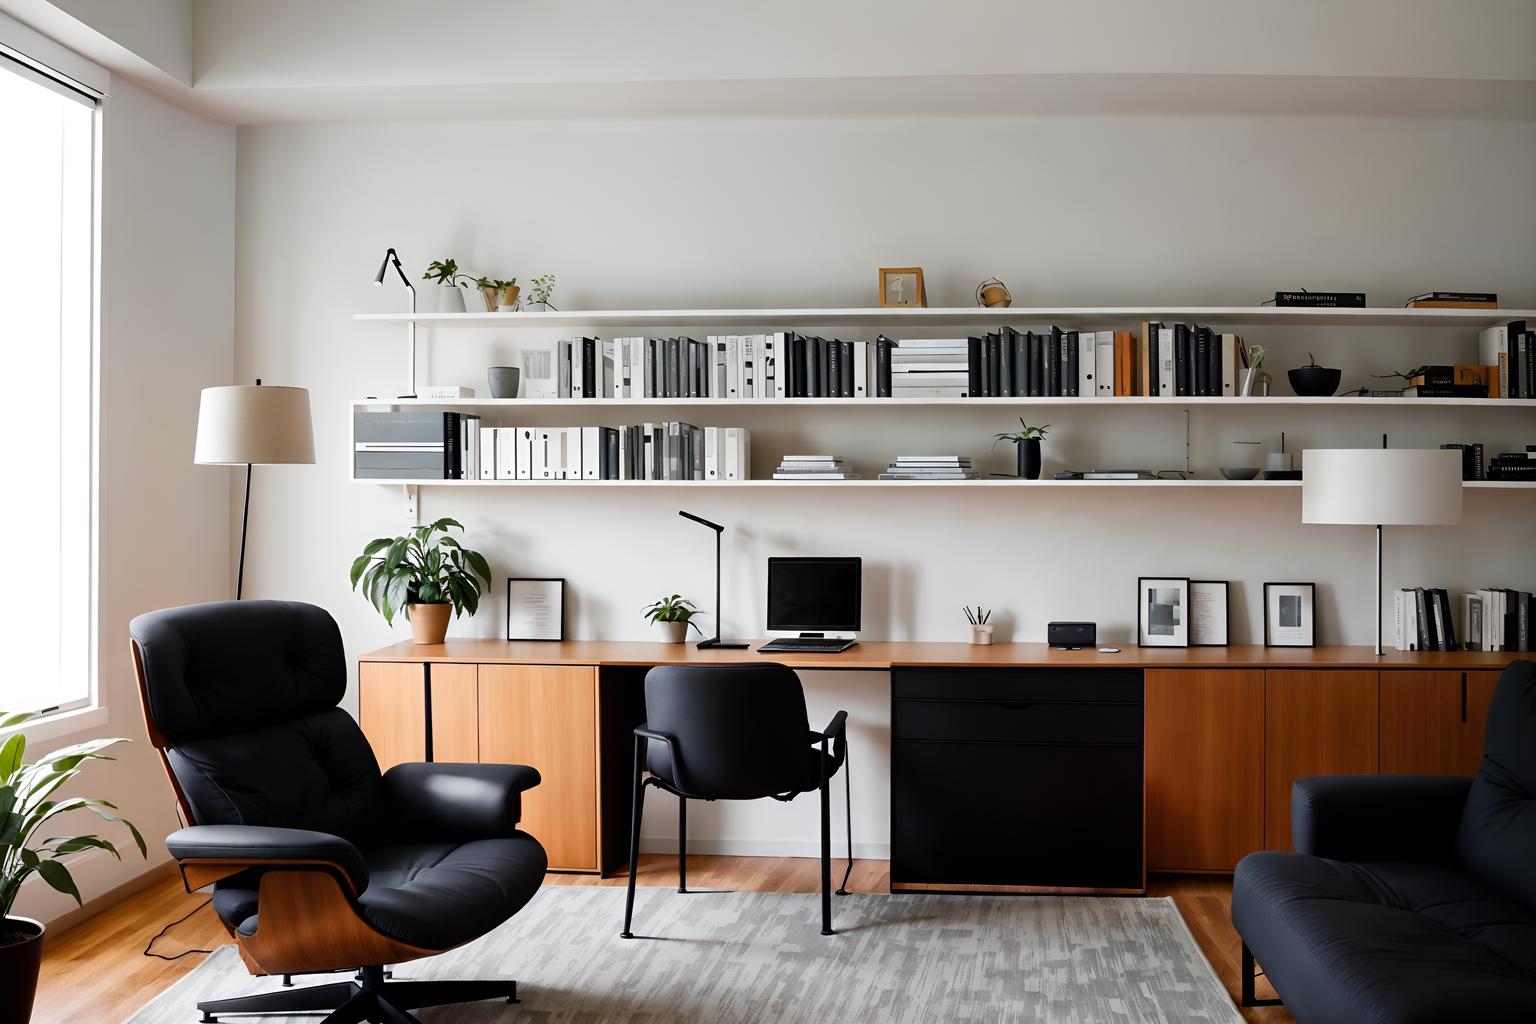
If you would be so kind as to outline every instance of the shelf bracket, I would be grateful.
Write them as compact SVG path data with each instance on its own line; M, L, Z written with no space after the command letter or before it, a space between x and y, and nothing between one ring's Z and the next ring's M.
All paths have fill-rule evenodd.
M414 525L419 525L419 494L417 485L405 484L402 488L404 495L404 516Z

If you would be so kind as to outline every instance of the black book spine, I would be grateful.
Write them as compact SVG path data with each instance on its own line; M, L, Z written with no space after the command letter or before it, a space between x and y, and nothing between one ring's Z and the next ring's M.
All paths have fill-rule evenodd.
M1147 344L1148 363L1147 368L1148 395L1154 397L1159 396L1160 388L1160 340L1161 322L1150 322L1147 326L1148 335Z
M1059 328L1052 327L1050 335L1045 341L1045 379L1044 396L1049 397L1060 397L1060 361L1062 333Z
M828 386L827 397L844 397L842 391L842 346L840 341L835 339L828 344Z
M834 380L832 373L832 351L835 344L823 339L819 343L820 351L819 376L819 392L821 397L835 397Z
M1414 588L1414 595L1418 625L1418 649L1422 651L1436 649L1434 632L1425 591L1421 588Z
M854 390L853 342L838 342L842 349L842 393L844 397L855 397Z
M1014 349L1014 365L1015 369L1014 386L1014 396L1019 397L1028 396L1028 364L1027 341L1026 336L1016 331L1012 331L1011 338Z
M1531 614L1532 594L1518 591L1515 595L1517 607L1517 628L1519 651L1528 652L1532 650L1531 641Z
M598 374L597 360L600 356L595 338L582 338L583 352L583 369L582 394L584 398L596 398Z
M607 456L606 479L616 480L621 478L621 472L619 452L619 436L617 428L605 428L604 435L604 450Z
M1010 328L1004 325L999 332L1000 360L1000 376L998 394L1002 397L1015 397L1014 384L1015 377L1013 336L1015 332Z
M1205 396L1209 394L1209 366L1208 362L1210 346L1209 328L1197 326L1194 330L1194 365L1195 381L1194 392L1195 396Z
M443 412L443 479L450 480L459 478L460 473L461 459L460 444L461 414L453 412Z
M1363 293L1304 292L1282 292L1275 292L1275 305L1283 307L1365 307L1367 296Z
M1528 331L1522 335L1524 340L1523 365L1525 379L1522 394L1524 398L1536 398L1536 332Z
M1473 443L1467 447L1470 449L1473 475L1470 479L1477 480L1486 480L1486 469L1485 450L1482 443Z
M973 397L983 397L981 360L982 338L973 336L967 338L967 356L968 390L969 395Z
M1437 613L1437 624L1440 628L1440 636L1443 650L1455 651L1460 649L1455 630L1455 625L1448 590L1441 588L1435 590Z
M1186 397L1191 395L1189 358L1188 353L1189 334L1187 325L1177 323L1174 327L1174 371L1176 397Z
M1043 349L1046 338L1029 331L1027 337L1028 359L1027 357L1028 397L1043 397L1044 381L1044 361Z
M891 350L894 343L881 334L876 341L876 379L877 397L892 397L891 368Z
M796 334L791 334L788 338L789 364L789 373L786 392L787 397L797 398L806 397L805 383L806 339Z
M1069 331L1063 336L1063 357L1064 369L1062 394L1067 397L1080 397L1080 376L1079 331Z
M986 397L1000 397L999 387L1001 355L1000 350L1000 339L998 335L989 333L986 338L987 363L984 378L984 392Z

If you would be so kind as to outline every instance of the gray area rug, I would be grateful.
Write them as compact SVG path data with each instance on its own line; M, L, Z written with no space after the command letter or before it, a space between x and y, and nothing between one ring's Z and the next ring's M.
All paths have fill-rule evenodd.
M1241 1022L1241 1018L1170 899L860 895L836 898L836 936L821 937L816 894L726 893L678 894L670 890L640 890L635 921L636 940L620 940L624 893L620 888L546 886L520 914L488 936L443 956L398 967L395 979L516 978L522 1004L487 1002L417 1012L423 1022L467 1024L655 1024L663 1022L1005 1022ZM226 946L132 1017L129 1024L185 1024L198 1020L194 1002L275 987L275 980L249 977L232 946ZM225 1021L274 1022L285 1018L228 1017Z

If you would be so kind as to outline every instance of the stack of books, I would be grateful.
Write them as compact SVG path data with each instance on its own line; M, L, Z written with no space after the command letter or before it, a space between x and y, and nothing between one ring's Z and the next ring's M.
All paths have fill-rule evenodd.
M1457 308L1464 309L1487 308L1498 308L1498 297L1496 293L1445 291L1432 291L1411 297L1404 305L1409 308Z
M1500 453L1492 459L1487 471L1488 480L1509 481L1521 481L1536 482L1536 445L1528 445L1525 452L1514 452Z
M889 352L890 397L967 397L975 393L970 387L970 346L968 338L954 339L907 339L895 344Z
M1487 392L1489 397L1504 399L1536 399L1536 330L1529 329L1525 320L1514 320L1482 330L1479 336L1480 363L1490 367Z
M1448 591L1440 588L1404 588L1395 595L1396 647L1403 651L1459 650L1506 651L1532 651L1532 620L1536 615L1536 602L1531 593L1505 588L1486 588L1458 594L1456 606L1457 616L1453 616ZM1458 645L1458 632L1463 642Z
M979 475L973 470L970 457L955 455L915 455L911 456L900 456L879 476L879 480L949 480L976 479Z
M773 480L851 480L860 478L857 473L853 472L840 457L829 455L786 455L773 474Z

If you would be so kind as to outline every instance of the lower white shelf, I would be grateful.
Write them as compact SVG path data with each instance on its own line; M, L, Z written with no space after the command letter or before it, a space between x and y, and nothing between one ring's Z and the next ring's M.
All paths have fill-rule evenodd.
M669 489L791 489L810 488L833 489L954 488L1005 490L1010 489L1064 488L1071 489L1127 488L1146 489L1171 488L1232 488L1269 489L1300 488L1300 481L1200 479L1186 480L1044 480L1024 481L1013 479L942 480L931 481L837 480L831 481L758 479L739 481L495 480L353 479L355 483L395 486L474 488L574 489L580 488ZM1463 486L1468 489L1533 489L1536 483L1520 481L1466 481Z

